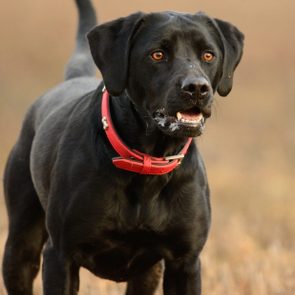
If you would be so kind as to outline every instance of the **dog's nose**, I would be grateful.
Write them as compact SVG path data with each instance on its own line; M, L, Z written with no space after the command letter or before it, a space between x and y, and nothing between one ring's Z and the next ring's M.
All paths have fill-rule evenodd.
M210 92L210 86L208 82L205 78L201 77L196 78L188 77L182 82L181 89L185 94L188 94L193 98L203 99L207 97Z

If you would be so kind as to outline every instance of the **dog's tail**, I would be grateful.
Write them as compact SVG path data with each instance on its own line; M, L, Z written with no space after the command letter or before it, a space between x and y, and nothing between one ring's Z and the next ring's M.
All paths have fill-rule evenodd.
M76 40L76 46L75 50L68 63L65 70L65 80L68 80L74 78L86 76L95 76L95 65L91 56L89 47L86 35L97 23L96 14L93 6L90 0L75 0L78 10L79 16L79 20L77 33Z

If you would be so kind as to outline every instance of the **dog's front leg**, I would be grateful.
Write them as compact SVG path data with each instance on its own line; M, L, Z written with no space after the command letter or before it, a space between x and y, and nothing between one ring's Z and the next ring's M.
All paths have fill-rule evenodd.
M164 295L200 295L201 293L201 267L199 257L193 258L188 261L183 262L175 261L165 261L164 286Z
M52 244L48 241L45 248L43 252L43 295L74 295L78 294L79 284L79 268L70 261L64 257L61 253L56 250Z

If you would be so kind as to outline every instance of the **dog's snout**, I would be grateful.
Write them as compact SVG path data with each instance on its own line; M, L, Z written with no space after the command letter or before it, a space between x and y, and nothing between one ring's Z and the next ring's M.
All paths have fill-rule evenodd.
M201 77L199 78L186 78L182 83L181 88L182 92L183 92L190 95L193 98L202 99L207 97L210 92L210 86L208 82L205 78Z

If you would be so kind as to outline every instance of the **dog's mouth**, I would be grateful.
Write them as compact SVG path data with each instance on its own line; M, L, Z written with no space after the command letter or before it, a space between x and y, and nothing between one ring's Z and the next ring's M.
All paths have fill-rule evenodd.
M203 115L199 109L198 108L194 108L185 112L177 112L176 114L177 122L178 120L181 124L191 126L196 126L194 127L200 126L198 125L204 126L205 120Z
M176 111L175 115L168 115L165 111L165 109L159 109L153 113L153 119L157 124L160 129L166 133L170 135L177 136L184 136L195 137L200 135L204 132L206 118L209 117L208 113L204 113L201 109L197 107L192 108L187 110Z

